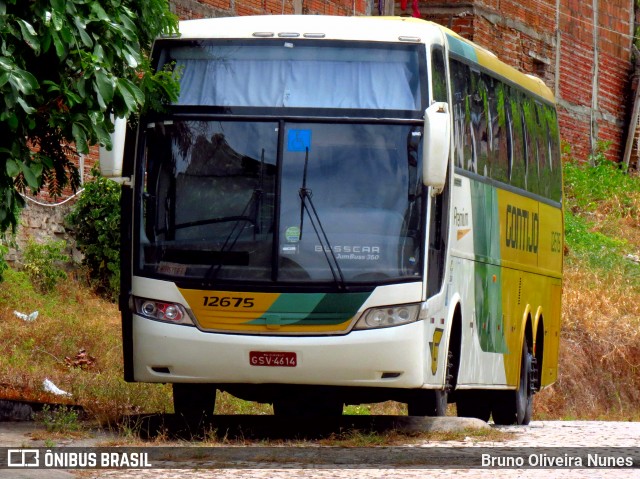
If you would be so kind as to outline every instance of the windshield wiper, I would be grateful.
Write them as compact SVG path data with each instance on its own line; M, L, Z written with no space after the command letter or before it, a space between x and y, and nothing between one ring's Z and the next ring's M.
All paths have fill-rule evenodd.
M241 214L238 216L227 217L226 219L235 220L232 228L219 251L220 261L211 265L204 278L208 279L215 280L223 264L222 259L225 253L232 250L237 242L244 228L244 226L237 228L241 223L248 222L252 224L255 231L255 225L251 219L246 215L247 211L255 201L256 195L255 190L251 197L245 206Z
M309 157L309 150L307 146L305 149L305 160L302 185L299 190L299 194L301 201L300 224L299 231L299 240L302 239L304 212L308 214L311 224L320 244L334 280L339 289L346 289L345 279L332 247L330 243L312 199L313 194L311 189L307 188L307 173Z

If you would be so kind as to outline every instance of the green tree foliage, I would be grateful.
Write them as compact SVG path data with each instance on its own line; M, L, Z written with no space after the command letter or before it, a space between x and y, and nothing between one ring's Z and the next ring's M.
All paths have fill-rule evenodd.
M95 181L88 182L83 193L75 204L73 210L67 217L67 221L72 229L79 249L84 255L83 265L87 266L92 285L102 294L111 299L116 299L119 291L120 273L120 187L117 183L100 176L95 172Z
M169 11L168 0L0 0L0 233L16 226L23 201L18 192L28 189L36 192L45 185L53 196L59 195L67 185L77 189L80 180L78 170L69 158L78 153L88 153L90 145L101 144L110 147L109 132L113 131L112 117L129 117L139 112L144 104L156 106L173 97L177 89L176 82L165 72L153 75L147 57L153 39L161 33L176 33L178 19Z

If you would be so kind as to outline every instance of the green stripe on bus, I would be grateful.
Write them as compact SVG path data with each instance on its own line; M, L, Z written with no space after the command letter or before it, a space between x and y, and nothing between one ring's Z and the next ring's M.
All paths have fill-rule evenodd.
M267 312L270 313L311 313L323 299L326 295L323 293L282 293L271 306Z
M363 293L332 293L325 295L322 301L321 300L312 313L313 314L323 315L328 313L337 311L342 313L349 318L354 315L371 294L370 292L365 292Z
M489 262L478 261L474 262L474 277L477 333L481 348L484 352L503 353L508 353L504 332L505 325L503 320L501 267L488 263L501 259L500 242L500 227L498 215L498 205L497 190L492 186L472 179L470 183L471 189L474 251L477 256L486 258Z
M282 294L266 312L261 317L246 323L258 325L270 324L291 325L327 325L340 324L352 318L372 293L365 293L354 293L306 294L302 293L290 294Z

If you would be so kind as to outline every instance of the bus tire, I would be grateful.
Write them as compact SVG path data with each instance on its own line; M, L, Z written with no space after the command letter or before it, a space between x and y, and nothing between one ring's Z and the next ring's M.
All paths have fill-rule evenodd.
M177 416L181 416L186 419L199 421L205 418L210 418L214 412L216 397L216 385L212 384L195 383L173 383L173 399L174 411Z
M513 391L500 391L496 393L496 398L492 412L494 423L497 425L526 425L530 422L532 415L534 387L532 386L533 357L525 341L523 347L519 386L517 390Z
M447 411L448 393L444 390L415 390L407 403L409 416L445 416Z
M463 417L476 418L488 422L491 415L491 393L488 391L476 390L472 391L460 390L456 392L456 401L457 417Z

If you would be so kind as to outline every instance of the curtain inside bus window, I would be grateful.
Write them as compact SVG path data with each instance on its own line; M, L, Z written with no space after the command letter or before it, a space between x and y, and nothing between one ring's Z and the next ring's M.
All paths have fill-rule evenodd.
M417 50L393 49L382 47L361 48L311 47L284 42L278 45L181 47L172 49L169 56L175 63L180 76L181 90L178 105L200 105L248 107L286 107L364 109L419 110L421 104Z

